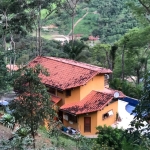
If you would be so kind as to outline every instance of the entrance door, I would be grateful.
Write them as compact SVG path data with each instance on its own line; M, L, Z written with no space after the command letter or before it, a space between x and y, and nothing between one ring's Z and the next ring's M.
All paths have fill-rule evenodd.
M91 117L84 117L84 132L91 132Z

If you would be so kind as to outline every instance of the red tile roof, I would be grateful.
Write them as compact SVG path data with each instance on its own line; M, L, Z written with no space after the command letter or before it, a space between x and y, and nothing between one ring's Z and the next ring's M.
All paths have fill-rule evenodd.
M57 96L51 94L51 99L56 105L61 99L61 98Z
M99 36L93 37L95 36L89 36L89 40L90 40L94 41L99 40Z
M68 89L79 86L84 85L91 79L98 74L104 74L111 73L113 72L109 69L104 68L88 64L79 62L72 60L60 58L50 57L36 57L35 59L31 61L28 65L29 67L33 67L37 64L41 64L43 67L47 68L49 73L50 73L50 76L46 77L41 75L42 81L43 83L54 87L63 90Z
M114 96L114 93L117 92L119 93L119 97L117 98L123 98L127 96L125 95L123 95L125 94L120 91L108 88L104 88L104 89L100 91L107 94L112 94L110 95Z
M78 102L74 103L67 104L63 105L60 109L64 111L69 112L73 114L80 114L92 112L100 110L108 104L113 98L113 96L109 94L104 93L96 91L91 91L90 94L89 94L82 100Z
M116 93L116 91L120 93L121 94L120 97L125 97L125 96L122 92L115 90L110 89L110 93L106 92L96 91L91 91L90 94L89 94L84 98L81 101L68 104L63 104L65 105L61 106L60 110L62 110L76 115L81 114L97 111L103 109L114 97L114 90Z

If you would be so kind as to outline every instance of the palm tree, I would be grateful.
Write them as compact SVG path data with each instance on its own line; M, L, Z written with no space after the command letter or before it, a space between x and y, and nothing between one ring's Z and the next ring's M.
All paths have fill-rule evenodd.
M67 58L80 61L84 61L85 58L86 60L86 56L88 53L87 49L90 48L81 41L73 40L75 41L71 41L68 43L67 41L63 46L63 51L66 55L65 54L65 58Z

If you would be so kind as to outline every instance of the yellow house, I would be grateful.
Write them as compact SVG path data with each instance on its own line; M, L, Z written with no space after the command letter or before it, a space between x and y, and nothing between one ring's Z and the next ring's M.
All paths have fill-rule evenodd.
M79 62L72 60L60 58L50 57L37 57L29 63L28 66L31 67L35 66L36 64L40 64L47 69L51 76L46 77L41 75L42 82L47 86L48 90L52 96L52 101L60 108L58 114L60 119L66 127L71 127L79 131L83 135L89 136L91 135L95 135L97 126L106 124L107 125L111 125L115 122L117 118L118 102L118 98L126 96L122 92L110 89L105 87L105 76L113 72L109 69L104 68Z

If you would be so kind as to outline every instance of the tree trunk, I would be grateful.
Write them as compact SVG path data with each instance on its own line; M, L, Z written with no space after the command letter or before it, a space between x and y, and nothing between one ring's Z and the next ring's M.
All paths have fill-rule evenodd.
M122 73L121 78L122 76L122 81L124 81L124 56L125 46L124 44L122 51Z
M38 51L38 28L36 26L36 55L37 57L39 52Z
M72 44L74 40L74 13L73 11L72 18Z
M31 124L30 128L31 126L30 130L31 128L31 133L33 140L33 147L35 150L35 135L34 128L33 115L34 110L33 109L33 103L31 103L30 116L31 114L31 122L30 126ZM29 89L30 93L31 96L35 93L31 91L34 89L32 88L32 84L33 83L29 82L29 87L30 91Z
M5 10L4 14L5 20L5 26L3 38L3 46L6 53L7 51L6 38L6 36L7 32L6 34L8 25L7 19L7 15ZM7 56L5 59L7 65Z
M39 8L38 12L39 10L38 15L38 55L41 56L42 52L41 38L41 1L39 1Z
M146 75L147 71L147 59L146 57L144 68L144 75ZM146 85L146 80L144 78L144 88Z
M105 50L106 54L107 62L109 70L110 68L111 70L111 64L109 55L107 51L108 50Z
M139 84L140 78L140 69L138 67L136 71L137 80L137 84Z
M15 48L15 44L12 33L11 34L11 42L10 40L11 49L14 53L13 61L13 65L12 72L13 73L16 60L16 55Z

